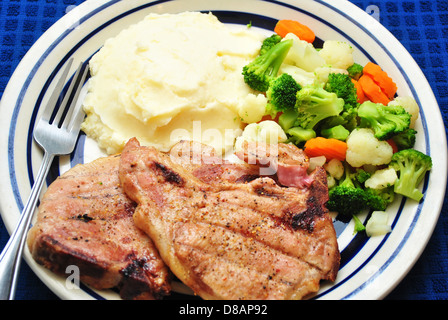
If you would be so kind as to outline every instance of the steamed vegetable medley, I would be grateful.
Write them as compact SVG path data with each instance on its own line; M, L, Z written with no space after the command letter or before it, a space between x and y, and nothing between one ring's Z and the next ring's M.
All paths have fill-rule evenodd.
M330 40L325 41L322 48L314 47L315 34L308 27L296 21L280 20L274 30L274 34L264 40L258 56L243 68L244 81L254 90L264 94L266 101L266 109L262 115L251 115L254 119L263 116L262 120L249 124L237 142L236 149L244 140L292 143L303 149L312 161L323 166L327 170L329 193L328 209L355 221L355 232L365 231L369 236L383 234L390 231L386 210L397 194L418 202L424 197L419 188L423 179L432 166L431 158L413 148L416 140L415 122L419 115L419 106L413 98L397 96L397 86L381 67L371 62L363 66L353 60L353 48L346 42ZM357 215L366 210L373 212L365 226ZM245 113L260 113L259 109L249 109Z

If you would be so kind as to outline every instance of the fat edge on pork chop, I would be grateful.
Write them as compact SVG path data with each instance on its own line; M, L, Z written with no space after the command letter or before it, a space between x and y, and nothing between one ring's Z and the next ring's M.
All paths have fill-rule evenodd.
M131 139L125 147L120 160L119 176L125 193L138 204L134 216L135 224L147 233L154 242L162 258L176 276L203 299L301 299L319 290L321 280L334 281L338 271L340 258L336 236L332 221L325 206L328 196L325 171L320 167L306 177L306 181L300 188L282 186L273 177L253 176L254 165L243 164L232 168L225 164L214 163L203 165L191 166L153 148L140 146L136 139ZM277 157L279 167L283 165L281 172L302 172L307 163L298 163ZM241 176L252 176L252 179L235 179L235 174L223 174L236 169ZM296 152L302 151L281 144L278 148Z

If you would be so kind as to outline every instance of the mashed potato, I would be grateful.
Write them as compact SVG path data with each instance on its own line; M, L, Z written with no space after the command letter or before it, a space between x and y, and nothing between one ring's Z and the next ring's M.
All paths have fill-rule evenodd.
M180 139L193 139L212 146L217 150L225 152L232 147L236 137L241 134L242 122L241 115L241 105L253 92L244 82L241 69L257 55L264 35L250 29L235 29L221 23L214 15L195 12L186 12L178 14L150 14L143 20L122 31L115 37L107 40L99 52L93 56L90 62L91 75L88 93L83 105L87 116L82 127L83 131L110 154L120 152L127 140L136 136L143 145L152 145L163 151L167 151Z

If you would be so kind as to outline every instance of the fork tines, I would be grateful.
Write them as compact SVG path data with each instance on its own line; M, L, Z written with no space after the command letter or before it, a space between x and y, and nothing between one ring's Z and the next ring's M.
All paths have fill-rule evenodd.
M73 58L68 61L63 72L49 101L47 110L44 113L42 117L51 123L57 124L61 127L70 128L73 123L74 118L68 123L62 121L66 118L70 120L73 113L79 113L79 110L73 110L76 108L69 108L72 102L76 102L80 94L82 88L82 84L84 83L87 77L89 68L87 63L81 62L67 89L64 89L64 85L68 76L68 74L73 62ZM76 91L72 89L76 87ZM57 111L57 114L53 114ZM66 94L68 92L71 94Z

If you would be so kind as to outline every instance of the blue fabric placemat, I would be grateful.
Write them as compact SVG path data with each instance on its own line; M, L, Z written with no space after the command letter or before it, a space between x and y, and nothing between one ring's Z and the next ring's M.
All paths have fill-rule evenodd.
M448 1L437 0L389 1L354 1L350 1L364 10L373 8L372 14L379 18L380 22L400 40L417 62L426 76L438 100L446 128L448 123L448 19ZM55 22L74 6L79 5L83 0L1 0L0 5L0 98L13 72L23 56L38 38ZM446 200L432 238L421 257L405 278L386 299L419 300L444 300L448 298L448 203ZM21 272L16 295L16 300L45 300L58 299L34 274L26 263L22 263ZM9 237L2 221L0 221L0 248L4 247Z

